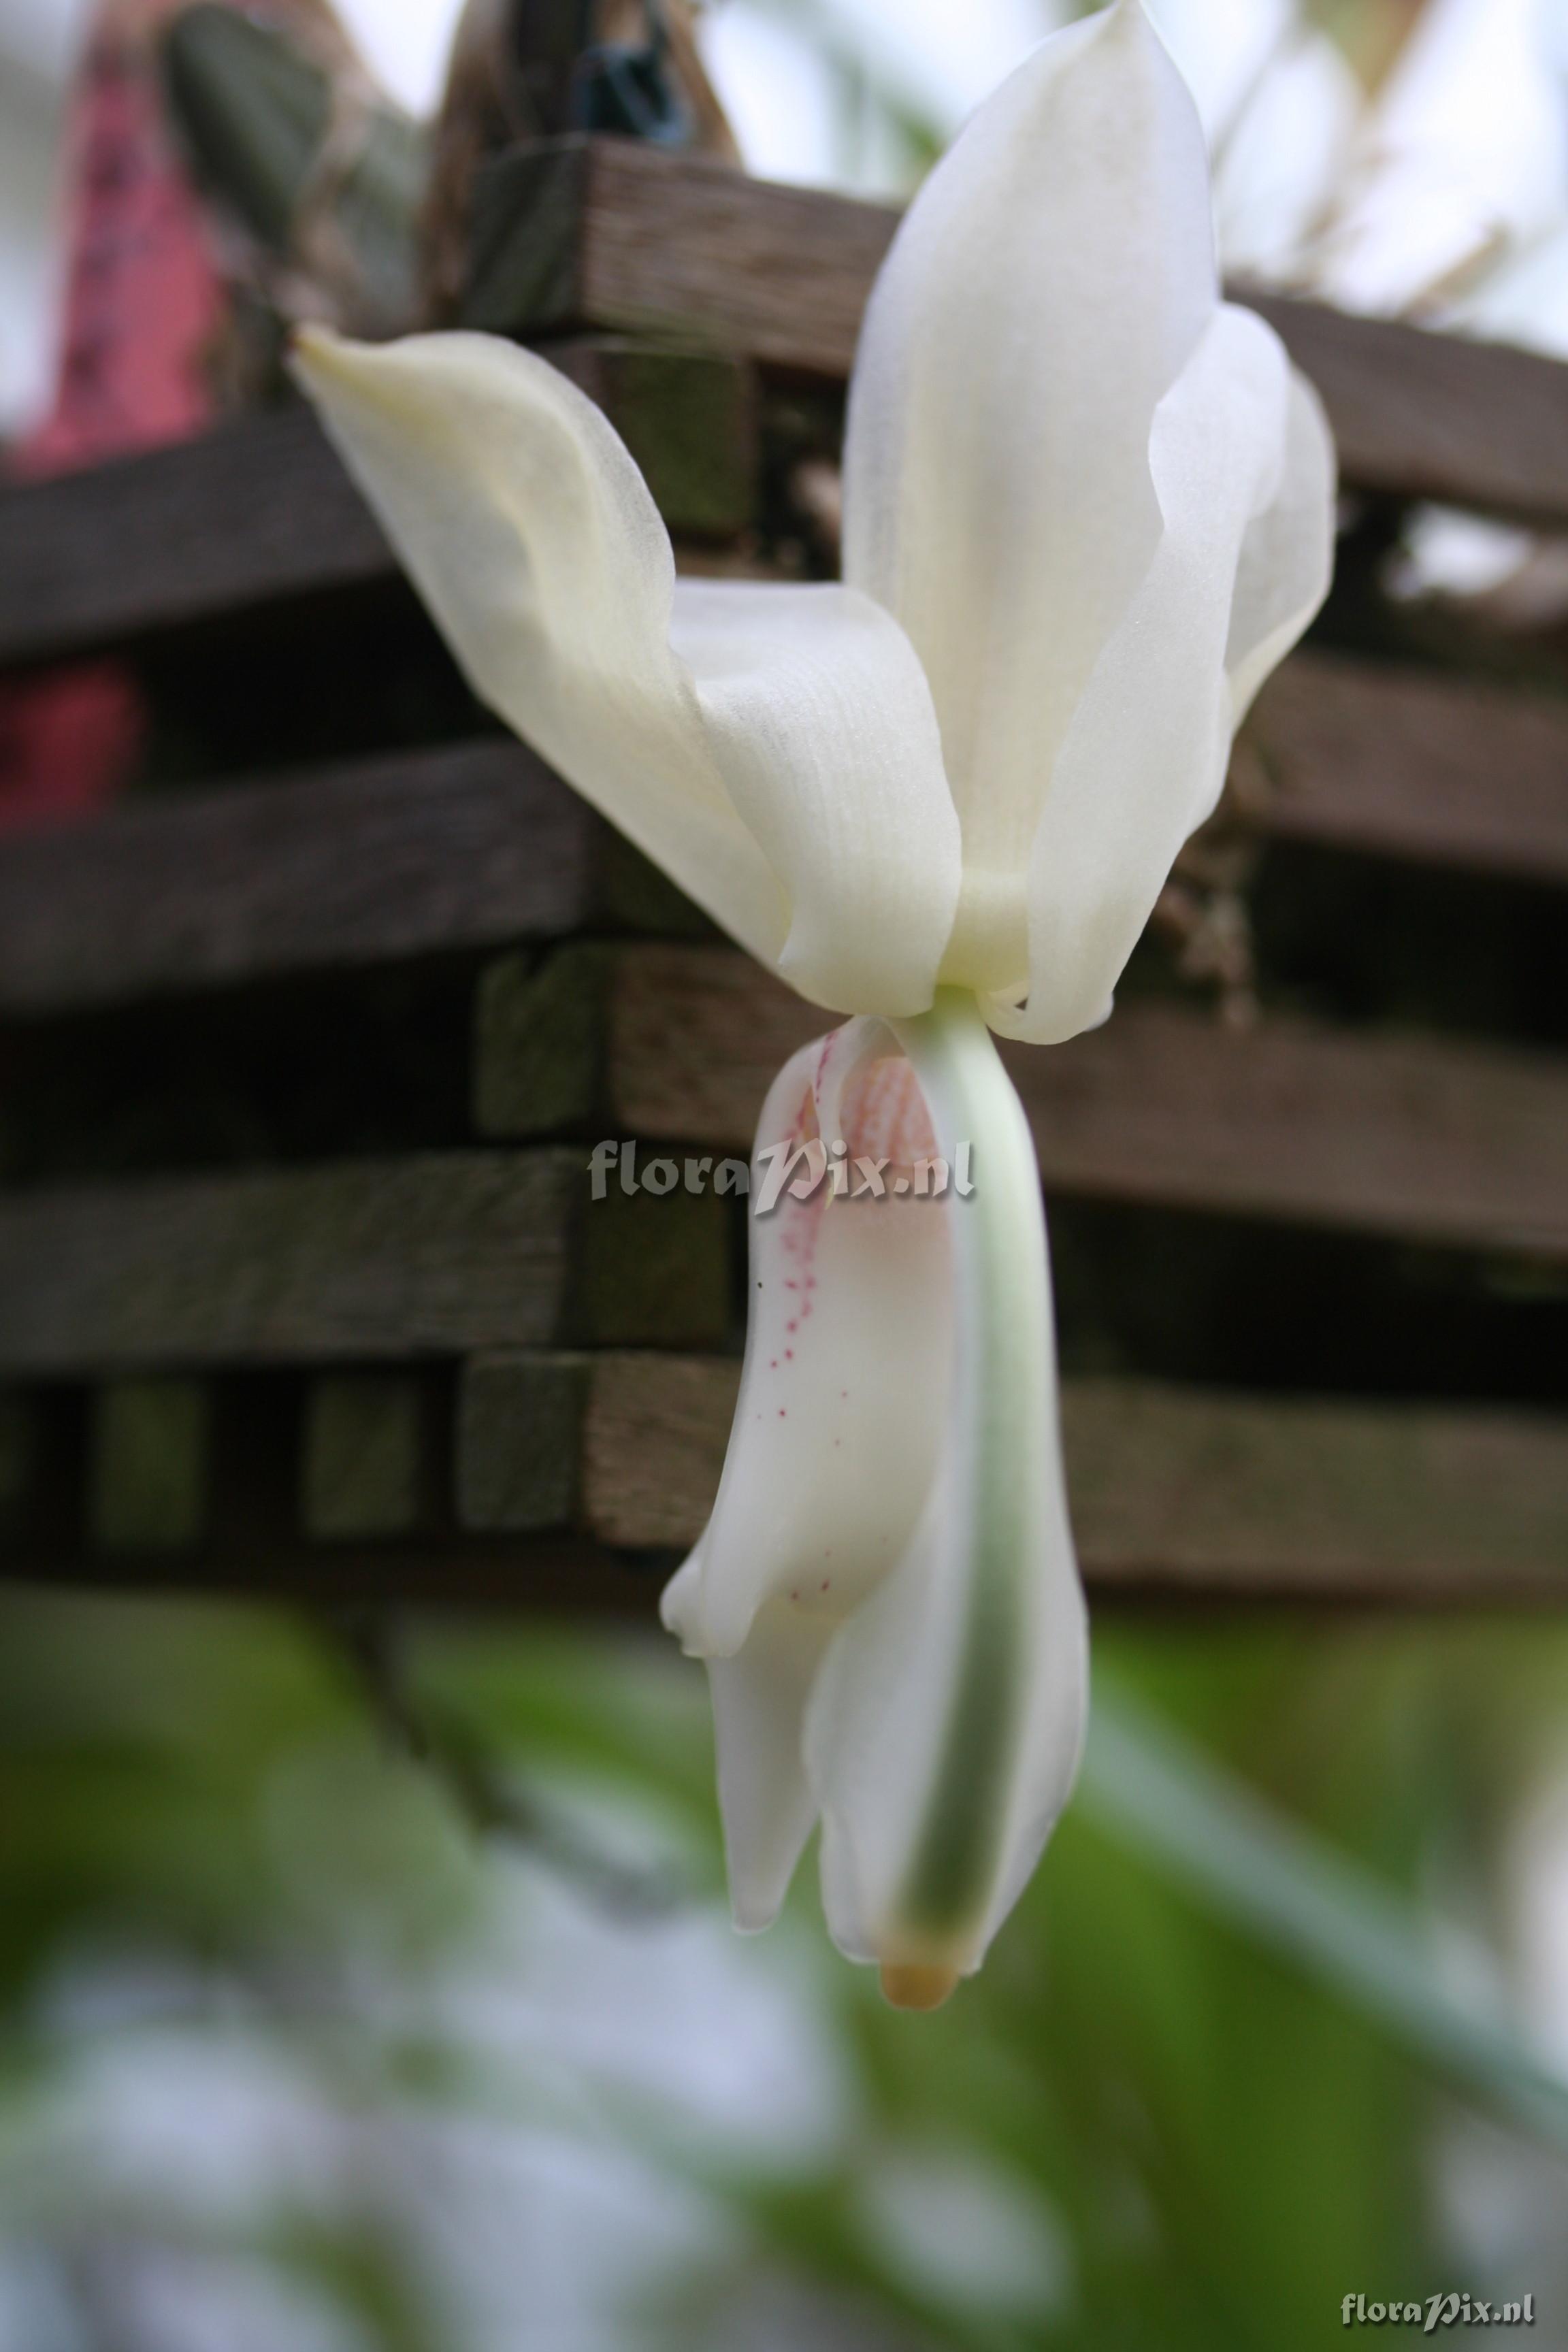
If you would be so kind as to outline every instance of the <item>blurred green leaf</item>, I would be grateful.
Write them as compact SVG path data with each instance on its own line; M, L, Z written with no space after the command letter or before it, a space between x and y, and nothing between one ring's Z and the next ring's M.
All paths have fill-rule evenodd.
M1156 1722L1126 1696L1107 1694L1102 1677L1098 1686L1079 1801L1229 1919L1375 2017L1416 2055L1503 2107L1555 2147L1568 2151L1568 2084L1535 2058L1505 2018L1443 1983L1426 1937L1404 1903L1328 1844L1269 1808L1169 1727Z

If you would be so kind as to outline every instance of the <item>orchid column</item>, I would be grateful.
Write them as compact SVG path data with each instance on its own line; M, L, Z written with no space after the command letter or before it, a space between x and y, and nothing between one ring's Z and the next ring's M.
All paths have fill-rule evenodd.
M637 470L602 415L540 358L481 335L431 336L373 351L317 332L301 338L298 371L478 692L740 941L814 1003L856 1018L788 1065L768 1097L757 1144L837 1139L870 1164L972 1147L971 1197L815 1193L752 1221L752 1312L735 1429L711 1525L666 1595L666 1619L710 1666L731 1885L740 1925L766 1926L817 1817L829 1927L850 1957L879 1962L891 1998L929 2006L981 1961L1070 1791L1086 1702L1082 1613L1059 1465L1043 1216L1026 1126L987 1032L1048 1044L1099 1022L1180 844L1215 803L1236 721L1325 593L1331 555L1332 455L1317 404L1264 323L1218 299L1203 142L1192 100L1135 0L1047 41L974 116L906 215L871 298L850 393L843 586L678 583L668 537Z

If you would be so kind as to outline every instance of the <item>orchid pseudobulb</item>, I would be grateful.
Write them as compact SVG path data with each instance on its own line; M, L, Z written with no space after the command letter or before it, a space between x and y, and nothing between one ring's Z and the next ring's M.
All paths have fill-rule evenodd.
M973 1153L968 1197L822 1184L752 1220L752 1315L736 1423L711 1522L665 1595L665 1619L710 1666L731 1882L739 1925L767 1925L816 1822L830 1932L906 2005L930 2005L980 1963L1070 1792L1087 1702L1084 1622L1059 1458L1045 1230L1030 1134L990 1033L1049 1044L1099 1022L1180 844L1215 803L1237 720L1324 594L1331 549L1332 454L1317 404L1261 320L1218 299L1204 143L1190 97L1135 0L1117 4L1045 43L977 112L910 208L871 295L850 392L843 585L678 582L668 536L640 476L605 417L542 359L482 335L440 334L372 351L316 332L300 339L299 373L478 692L736 938L809 999L851 1019L781 1072L762 1114L757 1149L832 1139L873 1170Z

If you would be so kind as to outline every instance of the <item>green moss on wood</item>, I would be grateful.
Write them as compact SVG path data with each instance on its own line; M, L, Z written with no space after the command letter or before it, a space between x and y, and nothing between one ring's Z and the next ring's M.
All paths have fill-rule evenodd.
M174 1551L195 1546L203 1536L207 1512L211 1407L207 1389L195 1379L172 1377L125 1380L101 1389L94 1399L89 1440L89 1516L93 1540L104 1549Z
M565 1528L574 1523L578 1508L583 1430L589 1398L590 1367L586 1357L540 1358L508 1352L473 1359L464 1369L458 1397L456 1438L457 1514L463 1528L476 1533L527 1533Z
M427 1515L423 1401L419 1381L411 1375L369 1373L329 1376L312 1382L307 1397L301 1466L301 1517L308 1535L325 1541L392 1537L416 1532Z

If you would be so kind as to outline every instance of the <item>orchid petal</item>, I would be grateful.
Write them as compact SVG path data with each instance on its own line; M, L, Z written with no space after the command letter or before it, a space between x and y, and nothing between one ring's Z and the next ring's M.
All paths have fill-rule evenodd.
M928 688L898 625L850 591L809 587L677 589L670 541L639 472L604 415L542 359L499 339L470 333L420 337L372 350L312 329L299 339L297 367L336 443L478 693L737 939L809 995L839 1010L916 1011L929 1004L959 888L959 840ZM848 751L854 791L837 790Z
M1079 694L1147 570L1162 530L1148 456L1154 411L1196 346L1217 300L1204 139L1190 96L1135 0L1121 3L1045 43L974 115L907 213L870 298L851 391L846 457L845 574L902 623L931 680L952 792L963 825L965 897L942 974L952 983L1020 992L1027 971L1025 877L1042 800Z
M689 582L676 583L673 645L692 673L711 749L737 808L784 886L793 914L778 968L804 995L838 1009L898 1015L928 1008L959 897L962 845L929 687L910 644L896 623L866 595L846 586Z
M1294 368L1289 377L1285 448L1278 490L1271 503L1249 522L1242 541L1226 653L1231 694L1231 724L1238 727L1264 679L1300 636L1327 593L1332 571L1336 457L1331 436L1316 392Z
M1275 603L1273 583L1247 566L1243 606L1236 599L1249 530L1283 503L1279 530L1305 577L1321 524L1296 507L1300 481L1284 486L1291 425L1311 456L1310 434L1279 340L1255 314L1225 305L1215 314L1190 363L1157 410L1149 457L1165 528L1148 573L1100 657L1063 742L1029 859L1029 995L1023 1010L993 998L986 1008L994 1028L1037 1042L1058 1042L1100 1021L1183 840L1211 812L1224 781L1234 709L1225 664L1235 627L1240 688L1249 691L1290 630L1306 620L1300 579ZM1251 543L1268 551L1271 523Z

